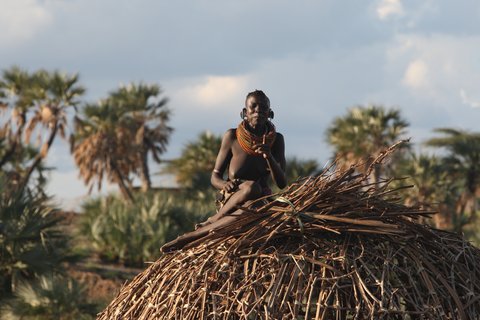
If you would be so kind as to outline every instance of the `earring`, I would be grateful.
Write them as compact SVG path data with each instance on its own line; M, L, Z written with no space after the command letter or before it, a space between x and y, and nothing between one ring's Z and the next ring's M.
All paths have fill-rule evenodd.
M242 120L246 118L246 110L244 107L240 113L240 116Z

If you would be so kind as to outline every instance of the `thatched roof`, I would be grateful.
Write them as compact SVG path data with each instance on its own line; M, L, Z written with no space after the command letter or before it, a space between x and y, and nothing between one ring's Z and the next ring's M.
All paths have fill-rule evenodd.
M345 171L330 170L317 177L306 178L295 183L262 208L252 209L239 221L205 237L181 251L164 255L129 283L100 315L99 319L355 319L480 319L480 251L456 234L438 230L418 223L417 219L432 213L401 205L394 189L390 191L388 182L369 184L367 175L356 174L355 167Z

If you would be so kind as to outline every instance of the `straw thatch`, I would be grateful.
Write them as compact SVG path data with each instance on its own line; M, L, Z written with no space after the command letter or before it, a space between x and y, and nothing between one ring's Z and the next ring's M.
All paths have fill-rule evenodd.
M98 319L360 319L480 319L480 251L455 234L430 228L417 222L417 218L427 216L432 213L401 205L395 191L389 189L388 181L372 185L368 183L368 175L357 174L352 168L344 171L329 170L317 177L306 178L295 183L265 206L256 209L246 208L247 213L235 223L215 232L179 251L164 255L129 283L100 315ZM377 162L383 160L384 153Z

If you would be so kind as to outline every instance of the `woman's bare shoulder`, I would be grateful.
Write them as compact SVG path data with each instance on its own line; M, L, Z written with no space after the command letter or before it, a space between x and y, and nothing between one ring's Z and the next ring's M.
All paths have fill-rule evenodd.
M236 139L236 128L231 128L226 131L224 135L224 139L227 139L232 140Z

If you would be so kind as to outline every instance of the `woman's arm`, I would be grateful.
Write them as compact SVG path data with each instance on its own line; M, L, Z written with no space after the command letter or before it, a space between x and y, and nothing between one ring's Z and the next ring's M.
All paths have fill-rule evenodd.
M234 190L237 186L236 182L232 181L226 181L222 178L228 166L232 157L232 144L234 140L235 136L235 129L230 129L224 134L219 152L217 156L214 169L211 176L211 183L216 189L220 190L224 190L230 192Z
M278 133L277 134L274 144L271 149L266 143L254 146L256 148L256 152L262 154L266 161L273 181L279 188L283 189L287 184L285 170L286 165L285 152L284 139L282 134Z

